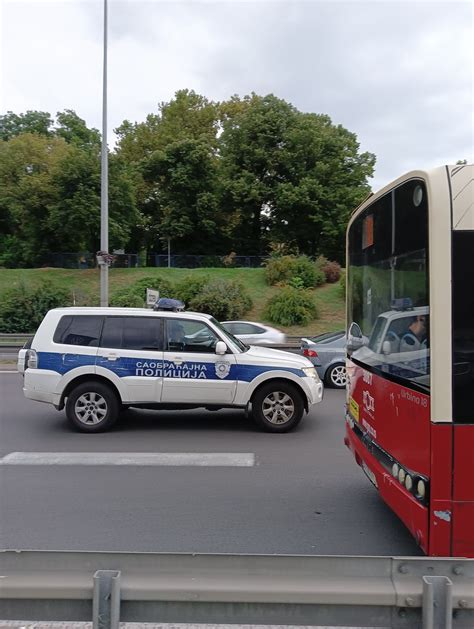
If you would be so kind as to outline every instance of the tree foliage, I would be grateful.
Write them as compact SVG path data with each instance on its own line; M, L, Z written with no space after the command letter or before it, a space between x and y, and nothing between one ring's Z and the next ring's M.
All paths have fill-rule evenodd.
M239 255L267 254L272 247L283 247L294 253L315 257L320 254L343 263L345 227L351 210L367 195L376 157L369 153L361 153L356 135L341 126L333 124L328 115L300 112L291 104L272 95L233 96L225 102L213 102L191 90L179 90L169 102L163 102L141 122L124 121L116 130L118 141L109 158L110 248L122 248L132 252L165 250L169 239L174 253L224 256L232 250ZM51 251L98 250L100 229L100 157L101 135L69 108L53 117L46 111L7 112L0 121L0 265L27 266L41 265Z

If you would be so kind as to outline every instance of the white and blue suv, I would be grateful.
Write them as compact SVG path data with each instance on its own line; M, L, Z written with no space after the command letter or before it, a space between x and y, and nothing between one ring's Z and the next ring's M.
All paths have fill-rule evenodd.
M313 365L306 358L288 352L245 345L229 333L212 316L191 312L167 312L127 308L73 308L57 308L48 312L38 329L29 348L20 351L17 369L24 374L24 393L27 398L52 404L60 411L65 407L67 417L76 428L84 432L104 431L113 425L122 409L130 407L180 409L203 407L207 409L238 408L249 410L259 426L270 432L286 432L295 427L312 405L322 401L323 386Z

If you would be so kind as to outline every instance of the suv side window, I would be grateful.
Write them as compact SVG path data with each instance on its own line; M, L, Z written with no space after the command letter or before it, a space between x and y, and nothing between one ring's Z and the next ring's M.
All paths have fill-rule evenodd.
M98 346L100 336L104 317L93 315L66 315L61 318L54 334L53 343L81 346L90 346L94 347Z
M108 348L157 351L161 351L163 347L162 340L162 319L157 317L117 317L109 316L105 320L100 346Z
M214 353L216 342L220 339L204 322L173 318L166 320L166 337L165 350L172 351L193 352L200 353L205 352L210 353Z

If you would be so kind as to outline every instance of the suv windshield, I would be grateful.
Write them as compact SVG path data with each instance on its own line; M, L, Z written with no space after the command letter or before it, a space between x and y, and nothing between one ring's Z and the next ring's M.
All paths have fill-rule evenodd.
M386 317L378 317L371 335L368 346L372 351L376 352L382 336L385 327L386 321Z

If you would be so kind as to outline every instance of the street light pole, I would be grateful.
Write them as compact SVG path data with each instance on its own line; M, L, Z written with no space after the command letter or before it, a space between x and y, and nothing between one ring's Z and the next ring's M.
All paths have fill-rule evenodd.
M107 0L104 0L104 11L103 60L103 94L102 117L102 136L101 159L101 221L100 248L102 252L108 253L109 244L108 241L108 163L107 140ZM108 307L108 284L109 266L104 260L99 264L100 270L100 307Z

